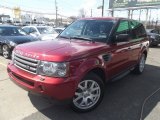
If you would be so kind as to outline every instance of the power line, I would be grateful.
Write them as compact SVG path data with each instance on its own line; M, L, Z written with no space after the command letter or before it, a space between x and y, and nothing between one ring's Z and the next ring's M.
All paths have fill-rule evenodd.
M55 13L50 13L40 12L27 10L21 9L22 12L32 13L39 14L51 15L55 15ZM0 5L0 7L5 8L10 10L14 10L15 9L7 6Z
M25 10L21 9L22 12L30 13L37 14L50 15L56 15L55 13L46 13L42 12L44 13L35 11ZM0 7L11 10L13 10L15 9L7 6L0 5ZM62 17L68 18L68 16L62 15L57 13L57 18L58 18L58 15Z
M10 8L11 5L14 6L12 5L20 7L19 6L29 9L32 9L34 12L35 10L36 9L46 10L46 9L42 8L36 6L36 8L28 6L24 5L19 5L13 2L10 2L2 1L0 2L4 4L3 6L9 6ZM55 9L49 9L47 8L47 10L54 11L53 10ZM3 4L1 4L1 5L2 5Z

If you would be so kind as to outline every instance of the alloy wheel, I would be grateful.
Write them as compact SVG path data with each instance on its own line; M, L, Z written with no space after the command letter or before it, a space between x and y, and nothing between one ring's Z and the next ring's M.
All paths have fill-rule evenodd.
M9 58L9 53L10 55L9 50L9 49L7 45L3 45L2 49L3 51L3 57L5 58Z
M88 109L92 107L97 103L99 99L101 94L101 90L99 85L96 81L92 80L85 80L81 82L78 85L77 92L76 90L75 95L73 99L73 103L77 108L82 109Z

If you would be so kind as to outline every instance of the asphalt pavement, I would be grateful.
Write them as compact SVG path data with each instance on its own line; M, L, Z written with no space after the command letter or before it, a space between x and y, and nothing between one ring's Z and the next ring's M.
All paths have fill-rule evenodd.
M106 85L105 94L104 98L101 104L94 110L90 112L86 113L77 113L71 110L68 104L68 102L52 100L44 97L35 95L24 90L20 88L8 79L8 76L6 71L6 67L9 60L7 60L0 56L0 120L140 120L142 105L145 99L155 91L160 88L160 46L155 48L150 48L150 49L145 69L144 73L141 75L137 75L130 73L125 77L118 81L110 83ZM145 120L160 120L160 91L159 91L147 100L144 107L143 118Z

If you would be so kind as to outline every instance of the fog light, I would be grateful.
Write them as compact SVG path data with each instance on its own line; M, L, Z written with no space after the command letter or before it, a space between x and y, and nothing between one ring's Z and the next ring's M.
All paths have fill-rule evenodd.
M39 84L38 89L42 92L44 92L45 89L44 86L40 85Z

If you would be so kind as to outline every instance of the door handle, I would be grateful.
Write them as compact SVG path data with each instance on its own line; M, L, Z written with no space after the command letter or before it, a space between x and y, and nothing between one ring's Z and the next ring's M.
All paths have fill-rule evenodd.
M143 44L142 43L138 46L142 47Z
M128 47L129 52L131 50L133 49L130 47Z

